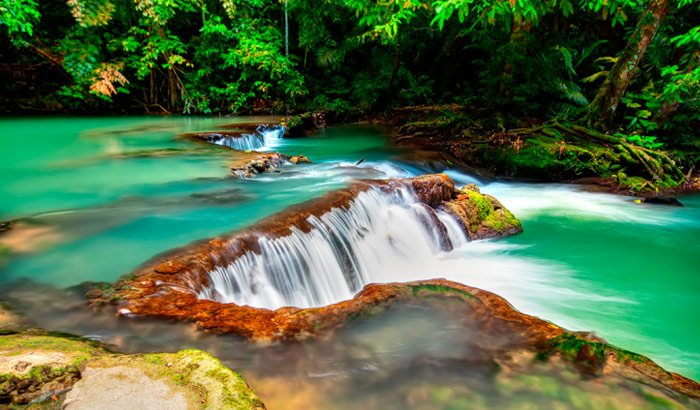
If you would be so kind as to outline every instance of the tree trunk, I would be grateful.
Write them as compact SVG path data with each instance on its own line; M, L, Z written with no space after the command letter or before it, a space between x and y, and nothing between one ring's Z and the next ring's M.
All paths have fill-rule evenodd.
M509 45L512 53L518 52L515 50L523 50L526 46L527 36L531 31L532 25L532 21L525 21L521 15L514 15L511 28L511 32L509 40ZM502 97L506 96L512 85L513 79L513 72L514 64L510 61L505 63L499 84L498 91L498 96Z
M611 127L618 105L628 86L632 77L657 31L670 6L671 0L651 0L648 8L642 15L622 54L613 67L599 89L594 99L589 105L587 119L588 125L599 130L604 130Z

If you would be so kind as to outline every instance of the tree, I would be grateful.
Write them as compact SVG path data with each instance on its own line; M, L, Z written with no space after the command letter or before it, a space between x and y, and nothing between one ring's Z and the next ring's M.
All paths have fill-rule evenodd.
M635 29L629 39L626 46L597 92L595 97L588 107L587 119L588 125L599 130L604 130L610 128L621 100L640 62L643 58L658 29L669 10L671 0L650 0L647 10L641 16Z
M27 37L33 36L34 25L39 21L40 15L36 1L32 0L0 0L0 27L4 27L12 42L16 45L21 45L25 43Z

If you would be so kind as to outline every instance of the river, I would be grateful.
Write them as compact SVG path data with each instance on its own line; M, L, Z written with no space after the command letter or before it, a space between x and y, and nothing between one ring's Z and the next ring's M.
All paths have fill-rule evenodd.
M432 352L459 352L454 346L463 330L453 319L407 307L378 322L356 324L342 331L333 343L322 349L312 343L292 347L258 348L233 339L199 334L187 326L144 321L118 321L108 315L94 314L84 308L74 292L63 290L84 281L114 281L160 252L249 225L259 219L349 183L355 178L408 177L434 171L408 152L392 147L381 130L362 127L334 127L304 139L281 139L264 148L311 158L314 164L283 167L282 171L244 179L232 178L226 165L235 152L177 138L180 133L214 129L235 119L179 117L175 118L112 117L108 118L29 118L0 120L0 220L18 220L17 228L0 236L0 245L15 251L0 250L0 297L19 303L29 318L48 329L77 333L105 341L124 351L174 350L188 346L204 347L244 374L266 400L286 402L272 391L293 392L298 404L324 406L321 398L328 384L346 383L355 394L333 398L349 407L359 399L376 408L372 396L390 396L388 386L363 393L362 381L382 368L401 369L401 365ZM592 331L619 347L647 355L666 368L693 378L700 379L700 325L700 195L682 196L683 208L643 205L628 197L588 192L570 185L485 181L455 169L444 171L460 184L478 182L483 192L494 195L523 222L524 233L504 240L471 242L451 252L429 258L417 255L392 269L372 272L372 282L401 281L443 277L492 291L507 298L516 308L574 330ZM271 368L295 381L280 390L280 377L268 378ZM415 328L445 337L399 336ZM410 373L418 385L435 376ZM458 385L459 377L443 385Z

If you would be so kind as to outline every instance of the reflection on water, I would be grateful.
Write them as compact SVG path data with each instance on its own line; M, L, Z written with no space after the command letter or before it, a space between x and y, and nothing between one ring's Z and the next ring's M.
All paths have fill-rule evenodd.
M206 350L243 375L270 409L432 409L489 409L493 408L516 409L526 408L549 409L650 409L664 407L671 399L653 388L608 375L599 380L583 377L567 364L558 361L543 362L511 348L517 344L517 336L501 333L474 321L465 321L463 302L444 300L434 304L429 301L395 305L383 313L358 319L326 339L270 346L259 346L231 336L217 336L197 331L190 325L165 323L156 321L118 318L109 312L95 313L88 309L76 290L62 290L29 282L16 283L0 296L22 311L37 325L48 329L82 334L105 343L113 349L124 352L174 351L190 347ZM685 403L691 408L700 408L697 403Z

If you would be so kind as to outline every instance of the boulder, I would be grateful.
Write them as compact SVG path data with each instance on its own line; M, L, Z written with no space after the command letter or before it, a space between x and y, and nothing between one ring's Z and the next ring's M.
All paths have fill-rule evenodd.
M182 409L201 408L212 409L229 408L258 410L266 408L258 397L246 384L241 377L205 352L194 349L183 350L177 353L156 353L140 355L124 355L110 353L95 342L65 335L57 336L36 332L32 334L19 334L0 336L0 404L24 405L29 403L76 410L85 409L160 408Z
M228 165L234 175L247 178L257 174L274 171L283 165L288 164L295 164L312 163L307 157L301 155L297 156L290 156L278 153L279 152L267 153L252 152L240 154L235 158L237 159Z
M471 239L499 238L504 236L513 235L522 232L521 222L493 196L482 194L474 184L470 184L459 190L455 199L444 204L444 209L462 221L462 225Z

